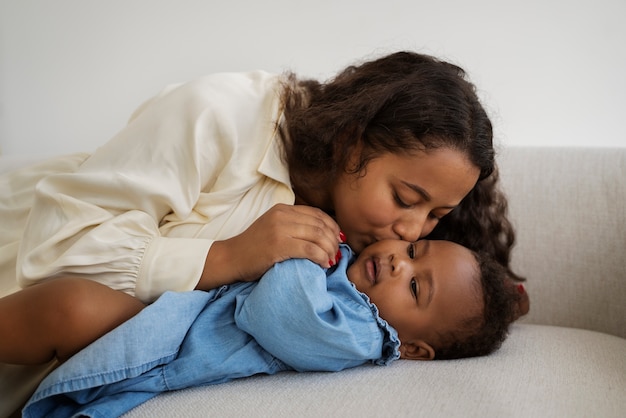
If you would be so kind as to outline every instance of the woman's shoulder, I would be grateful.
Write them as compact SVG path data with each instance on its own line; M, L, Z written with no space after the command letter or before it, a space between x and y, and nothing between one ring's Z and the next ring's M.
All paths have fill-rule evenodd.
M245 139L247 145L258 143L262 150L266 148L267 141L259 140L258 137L271 138L280 115L280 108L282 89L281 76L263 71L219 73L206 75L183 83L168 85L151 99L145 102L135 111L130 119L131 122L142 119L150 125L156 121L160 124L166 123L175 128L186 124L192 128L196 126L212 127L210 138L213 142L217 134L232 141L236 138Z
M237 126L239 130L247 127L252 131L258 131L260 122L264 123L271 122L270 131L274 130L274 125L279 117L282 89L281 75L260 71L208 74L183 83L168 85L152 99L145 103L136 111L131 120L144 113L156 112L159 117L163 116L177 118L177 114L187 119L194 121L203 115L211 117L222 126Z
M200 99L205 98L212 100L218 96L220 100L247 99L262 99L268 95L274 95L282 90L281 75L260 70L247 72L227 72L215 73L202 76L183 84L174 86L180 91Z

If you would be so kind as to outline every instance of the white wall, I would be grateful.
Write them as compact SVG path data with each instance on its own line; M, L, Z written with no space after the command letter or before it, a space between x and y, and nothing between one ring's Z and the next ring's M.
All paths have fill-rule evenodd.
M555 146L569 145L626 146L626 49L626 0L529 0L523 1L491 0L346 0L342 1L252 0L211 1L207 0L0 0L0 146L5 154L70 152L94 149L122 127L134 107L168 83L187 80L203 73L262 68L270 71L295 70L305 75L324 78L360 58L407 48L437 55L464 66L479 89L493 119L500 144Z

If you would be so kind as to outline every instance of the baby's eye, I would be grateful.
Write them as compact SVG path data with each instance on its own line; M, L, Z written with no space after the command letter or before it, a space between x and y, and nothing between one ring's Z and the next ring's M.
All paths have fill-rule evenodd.
M417 298L418 290L418 285L415 279L413 278L412 278L410 283L411 291L414 297Z
M415 255L415 250L414 243L410 243L408 246L407 251L408 256L412 259L414 259Z

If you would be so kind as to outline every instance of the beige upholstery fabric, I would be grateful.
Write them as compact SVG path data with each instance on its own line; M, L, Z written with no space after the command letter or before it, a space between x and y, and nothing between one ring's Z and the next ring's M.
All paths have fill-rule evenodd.
M515 268L529 279L527 285L531 298L531 310L525 322L557 325L590 329L609 333L626 338L626 149L544 148L513 148L502 151L500 166L503 184L509 198L511 216L515 223L518 239L513 261Z
M183 416L188 417L322 417L326 416L347 417L410 417L623 417L626 410L626 362L626 339L590 331L549 326L520 324L515 326L510 337L499 351L485 358L430 362L399 361L388 367L363 367L336 373L280 374L273 376L260 376L216 386L167 393L134 409L123 417L130 418L145 418Z

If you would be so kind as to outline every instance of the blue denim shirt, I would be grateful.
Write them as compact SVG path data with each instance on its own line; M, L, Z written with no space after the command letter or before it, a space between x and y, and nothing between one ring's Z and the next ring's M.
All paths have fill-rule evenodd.
M23 417L68 417L72 416L107 417L118 416L162 392L194 386L215 384L260 373L271 374L286 370L307 371L337 371L370 362L385 365L398 358L400 343L395 330L379 317L377 308L347 280L346 269L355 256L348 247L341 245L342 259L336 267L326 270L307 260L295 259L277 264L257 282L236 284L208 292L198 291L180 293L168 292L137 315L74 356L45 379L24 408Z

